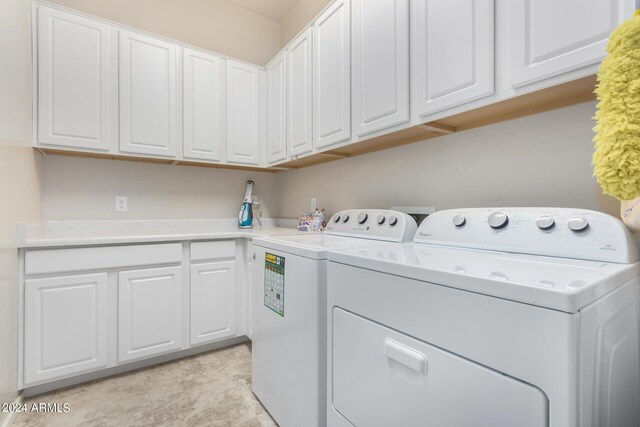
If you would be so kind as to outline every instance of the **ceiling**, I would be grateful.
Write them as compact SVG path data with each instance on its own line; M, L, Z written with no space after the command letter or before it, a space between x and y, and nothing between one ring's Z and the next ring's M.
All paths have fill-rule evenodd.
M273 21L280 23L290 10L294 7L298 0L225 0L226 2L255 13Z

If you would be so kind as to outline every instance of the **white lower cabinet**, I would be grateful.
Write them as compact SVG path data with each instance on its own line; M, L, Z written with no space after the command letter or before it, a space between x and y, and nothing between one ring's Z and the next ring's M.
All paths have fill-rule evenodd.
M119 363L152 356L180 349L182 345L183 308L182 299L182 270L181 266L169 267L120 272L118 276L118 357Z
M24 366L24 379L27 384L38 383L104 368L107 364L107 273L96 273L58 277L31 279L25 281L25 309L24 338L25 351Z
M190 297L191 301L190 324L191 328L190 341L191 345L207 343L235 335L235 305L236 290L235 271L236 261L219 261L195 265L191 266Z

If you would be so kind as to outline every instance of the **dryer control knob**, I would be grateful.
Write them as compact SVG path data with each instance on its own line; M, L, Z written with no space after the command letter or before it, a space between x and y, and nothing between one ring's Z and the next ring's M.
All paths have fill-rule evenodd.
M379 215L377 218L377 223L380 225L384 224L384 223L386 219L384 215Z
M454 216L452 220L454 225L457 227L461 227L466 224L466 219L464 215L458 214Z
M336 223L338 223L340 220L340 215L335 215L333 222Z
M487 220L490 227L494 229L499 229L505 227L508 223L509 219L507 214L501 211L497 211L490 214Z
M569 219L567 223L568 227L573 231L577 232L584 231L589 225L588 221L585 217L581 216L576 216L569 218Z
M343 218L342 221L344 223L348 222L350 217L349 217L348 213L346 216L345 214Z
M555 220L550 216L549 216L544 215L537 218L536 223L537 227L542 230L547 230L553 228L555 225Z
M364 212L363 212L358 215L357 222L360 224L364 224L367 220L369 215Z
M398 222L398 218L396 216L393 216L389 217L389 225L391 226L395 226Z

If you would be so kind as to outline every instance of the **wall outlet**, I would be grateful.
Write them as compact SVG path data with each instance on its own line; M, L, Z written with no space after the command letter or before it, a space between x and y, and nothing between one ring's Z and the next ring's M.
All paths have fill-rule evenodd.
M116 196L115 208L116 212L127 212L128 208L128 197L126 196Z

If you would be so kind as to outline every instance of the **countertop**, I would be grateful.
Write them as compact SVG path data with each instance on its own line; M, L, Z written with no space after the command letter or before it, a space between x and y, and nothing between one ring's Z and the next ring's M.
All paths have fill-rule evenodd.
M210 220L140 220L86 221L49 221L19 224L18 229L18 247L23 249L120 244L156 242L167 242L247 238L281 235L301 234L294 226L298 221L290 220L262 219L262 225L257 225L252 229L238 229L236 219L212 219Z

